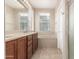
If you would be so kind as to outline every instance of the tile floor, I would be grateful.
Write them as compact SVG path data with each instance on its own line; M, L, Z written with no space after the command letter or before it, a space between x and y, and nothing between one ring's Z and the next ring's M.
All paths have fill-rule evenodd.
M38 49L34 54L31 59L62 59L62 55L59 50L59 49L46 48L42 48L44 49Z

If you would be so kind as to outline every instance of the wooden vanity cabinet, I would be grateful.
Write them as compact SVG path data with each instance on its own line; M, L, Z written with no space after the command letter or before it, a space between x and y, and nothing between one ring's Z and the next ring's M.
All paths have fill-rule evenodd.
M5 46L6 44L6 59L16 59L16 42L17 41L14 40L6 42Z
M33 48L32 46L32 53L33 53L37 50L38 46L38 34L37 33L33 34L32 38L33 36L32 42L33 40L32 44Z
M10 41L6 42L6 59L31 59L31 58L33 54L36 50L38 47L38 34L36 33L37 34L32 34L27 36L21 37Z

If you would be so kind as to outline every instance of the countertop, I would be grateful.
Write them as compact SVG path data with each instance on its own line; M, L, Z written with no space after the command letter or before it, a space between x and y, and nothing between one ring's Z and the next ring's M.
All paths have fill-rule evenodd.
M14 40L21 37L30 35L38 32L28 32L26 33L17 33L5 35L5 39L6 43L8 41Z

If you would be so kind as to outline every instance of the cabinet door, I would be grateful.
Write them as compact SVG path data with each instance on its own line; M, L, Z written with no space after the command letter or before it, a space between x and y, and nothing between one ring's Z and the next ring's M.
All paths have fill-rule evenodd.
M35 51L38 47L38 34L36 33L37 34L33 34L33 54Z
M35 51L38 47L38 34L36 32L35 37Z
M32 35L29 35L28 38L28 59L31 59L32 55Z
M15 50L16 46L15 48L16 44L15 46L15 41L9 41L7 42L6 43L6 59L16 59L16 48Z
M28 59L31 59L32 55L32 46L31 44L28 48Z
M23 38L19 38L17 41L17 56L18 54L17 59L26 59L26 37L21 37Z

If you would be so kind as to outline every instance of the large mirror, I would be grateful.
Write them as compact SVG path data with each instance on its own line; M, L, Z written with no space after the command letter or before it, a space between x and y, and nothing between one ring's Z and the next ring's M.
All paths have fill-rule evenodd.
M28 28L29 30L29 25L28 22L29 24L28 18L29 20L29 14L28 10L29 10L27 6L23 5L22 3L17 0L5 0L5 34L9 34L19 32L25 32L29 31Z

